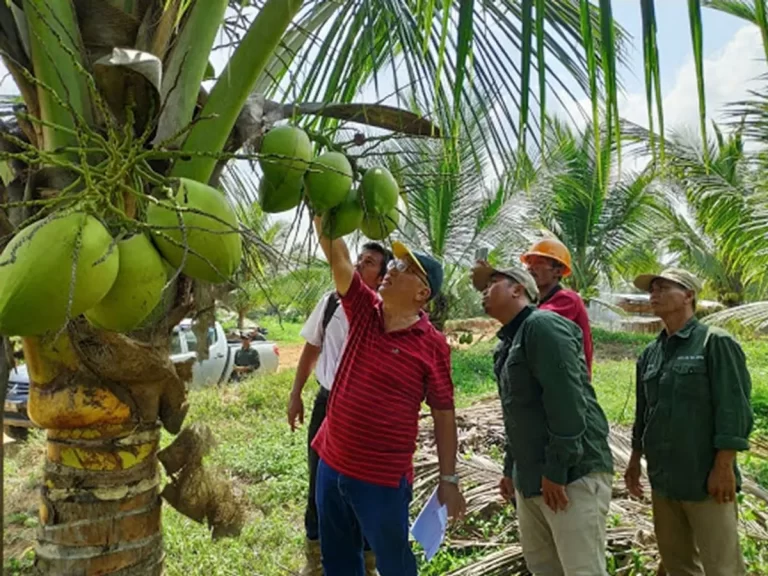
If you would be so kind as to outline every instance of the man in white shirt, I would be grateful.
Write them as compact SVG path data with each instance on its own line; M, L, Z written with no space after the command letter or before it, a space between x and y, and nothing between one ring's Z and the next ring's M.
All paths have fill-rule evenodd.
M319 533L315 495L315 480L319 459L311 444L325 417L327 403L344 347L349 326L348 321L335 292L329 292L318 303L301 331L301 336L306 340L298 365L288 405L288 422L294 432L297 427L297 421L303 425L304 420L303 389L313 369L317 380L320 385L314 404L308 430L309 491L305 517L306 543L306 563L301 576L323 576L319 542ZM378 243L372 242L364 244L355 266L364 283L376 291L387 271L387 264L392 257L390 252ZM366 574L376 574L375 557L366 545Z

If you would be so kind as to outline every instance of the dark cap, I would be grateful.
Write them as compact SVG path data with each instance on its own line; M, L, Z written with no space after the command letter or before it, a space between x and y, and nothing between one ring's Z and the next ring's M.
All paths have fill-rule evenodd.
M526 270L515 266L507 268L501 269L494 268L486 263L479 263L472 271L472 281L475 288L479 291L484 291L494 275L499 275L504 276L523 286L529 299L533 303L537 303L539 299L539 292L534 279Z
M430 300L434 298L440 291L443 283L444 275L443 268L439 261L429 255L411 250L401 242L395 241L392 245L392 251L395 258L401 259L408 258L414 262L424 274L427 280L430 290Z

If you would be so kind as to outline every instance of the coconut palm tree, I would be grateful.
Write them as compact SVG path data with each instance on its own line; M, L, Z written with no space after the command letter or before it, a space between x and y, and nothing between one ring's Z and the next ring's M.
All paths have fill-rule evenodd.
M638 173L629 171L617 172L615 162L615 149L606 142L596 151L591 125L579 131L558 120L552 120L545 138L543 151L535 157L536 174L527 190L523 192L532 207L534 223L543 235L555 236L569 248L572 258L572 274L565 282L587 299L597 296L601 282L613 284L617 279L631 275L641 261L645 265L655 260L655 240L664 206L663 198L654 186L654 173L647 169ZM601 181L600 170L613 176Z
M671 206L669 217L672 226L668 237L668 248L676 255L681 265L698 273L711 293L726 306L736 306L763 293L768 279L766 272L766 243L764 215L767 207L763 171L745 151L742 127L725 136L715 124L714 129L715 136L707 144L709 151L705 155L699 142L679 136L671 139L666 143L667 159L666 183L676 194L679 202Z
M527 133L532 70L538 70L540 87L559 86L568 75L595 97L605 69L607 95L616 101L616 52L622 36L610 17L610 2L601 2L602 14L588 2L493 0L441 3L400 0L253 0L16 0L0 3L0 51L21 98L8 100L2 110L1 143L0 237L5 244L19 230L61 220L69 212L86 213L112 236L150 232L158 239L180 230L185 258L192 253L184 222L187 215L205 216L209 224L201 230L231 236L241 232L250 244L252 233L203 211L188 210L167 196L182 182L197 189L205 185L218 186L222 172L237 154L257 153L262 133L283 119L302 123L319 143L346 121L416 135L454 137L472 118L461 104L477 93L495 95L486 108L493 120L482 143L488 153L501 152ZM243 520L223 484L199 466L210 444L206 429L186 429L168 450L158 454L160 424L174 435L181 429L187 407L184 383L191 366L173 366L168 359L170 332L180 319L194 313L203 334L212 320L217 291L209 284L178 272L167 285L166 298L143 329L126 334L97 329L71 311L75 282L63 282L58 290L69 295L64 328L24 338L24 349L32 380L29 409L33 420L48 431L37 564L43 574L159 574L162 570L159 463L173 480L162 490L165 499L187 515L212 525L214 537L236 533ZM386 76L419 114L386 106L353 104L365 86L378 87ZM146 213L160 204L175 212L180 226L150 227ZM216 75L208 59L217 40L230 52L226 68ZM72 279L76 278L83 229L63 231L72 239ZM566 70L558 79L547 67L552 57ZM519 46L521 68L508 54ZM16 262L5 253L0 265ZM104 258L116 263L112 247Z

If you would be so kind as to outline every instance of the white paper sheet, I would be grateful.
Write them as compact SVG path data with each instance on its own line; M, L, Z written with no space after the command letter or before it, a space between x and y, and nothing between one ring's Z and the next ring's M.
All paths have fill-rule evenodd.
M416 540L421 544L425 551L426 560L430 561L437 552L445 537L447 522L447 510L446 506L440 504L437 495L437 488L436 488L415 520L411 528L411 533Z

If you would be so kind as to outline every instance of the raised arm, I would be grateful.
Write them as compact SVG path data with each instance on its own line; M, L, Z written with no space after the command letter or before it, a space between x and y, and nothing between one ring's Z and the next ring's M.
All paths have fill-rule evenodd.
M318 239L321 247L331 268L336 289L341 298L345 296L352 282L355 270L354 265L352 261L345 241L341 238L333 240L325 236L322 229L322 219L319 217L314 217L314 223Z

